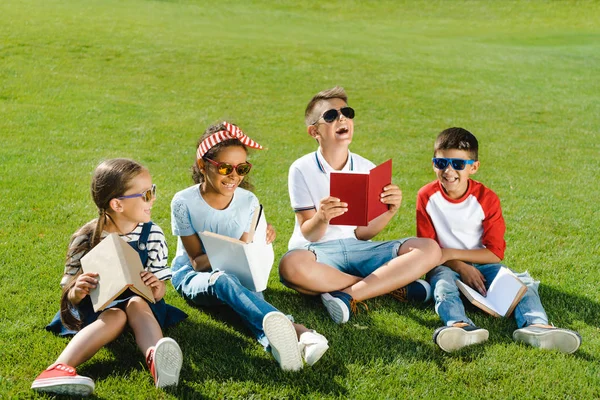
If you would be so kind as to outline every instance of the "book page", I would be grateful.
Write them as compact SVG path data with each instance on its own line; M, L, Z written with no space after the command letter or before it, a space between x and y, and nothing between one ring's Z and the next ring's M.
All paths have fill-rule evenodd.
M498 311L498 313L504 316L521 290L524 285L509 269L502 267L489 288L486 299L493 304Z
M480 303L486 307L496 312L501 315L504 315L498 311L494 303L487 297L482 296L480 293L464 283L458 279L456 282L459 287L464 294L468 297L471 302L475 301ZM489 297L489 290L488 295Z
M236 276L245 287L256 292L266 289L269 275L274 261L274 253L272 245L266 243L267 220L262 211L254 232L252 243L247 243L221 235L210 232L203 232L199 234L213 270L220 270Z

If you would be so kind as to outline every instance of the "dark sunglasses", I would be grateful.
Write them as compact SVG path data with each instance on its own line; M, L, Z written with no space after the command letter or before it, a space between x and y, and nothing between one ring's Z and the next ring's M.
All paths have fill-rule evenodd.
M209 162L216 167L219 174L224 176L229 175L235 170L239 176L244 176L248 174L252 168L252 164L247 162L241 163L237 165L232 165L228 163L222 162L217 162L209 158L205 158L203 159Z
M330 123L334 121L338 118L340 114L349 119L353 119L355 115L355 112L353 108L347 106L339 109L340 110L332 109L325 111L320 118L311 125L316 125L321 117L326 123Z
M458 171L460 170L464 170L467 165L473 164L476 160L469 160L454 158L434 158L432 159L434 166L438 169L443 170L447 168L450 163L453 169Z
M117 197L118 200L124 199L141 197L144 202L149 202L156 197L156 186L157 185L153 184L150 189L148 189L141 193Z

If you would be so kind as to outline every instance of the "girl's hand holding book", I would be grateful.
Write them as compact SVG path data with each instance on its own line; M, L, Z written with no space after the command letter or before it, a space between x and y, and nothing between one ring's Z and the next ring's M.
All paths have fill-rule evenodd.
M90 294L90 290L95 289L98 282L97 278L99 273L94 273L90 272L81 274L77 277L74 286L70 290L68 298L72 305L76 305L80 303L86 296Z
M164 297L166 290L166 286L164 282L159 280L153 273L146 271L142 271L140 275L145 285L150 287L152 291L153 296L156 301L160 301Z

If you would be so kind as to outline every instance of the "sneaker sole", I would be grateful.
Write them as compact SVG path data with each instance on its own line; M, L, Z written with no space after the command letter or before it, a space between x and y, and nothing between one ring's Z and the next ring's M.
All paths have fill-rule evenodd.
M489 336L489 332L484 329L478 329L474 331L465 331L464 329L456 327L450 327L439 332L434 342L445 352L452 352L471 345L482 343L488 340Z
M328 293L323 293L321 296L322 303L326 308L332 319L336 324L340 324L348 322L349 318L349 311L345 303L341 300L332 296Z
M162 388L170 386L177 386L182 365L183 357L180 347L172 338L162 338L156 345L154 353L154 362L156 374L156 388Z
M290 371L296 371L302 369L303 364L299 348L297 335L294 327L291 321L283 314L279 312L270 312L263 318L263 330L270 344L273 356L278 362L283 370Z
M38 391L62 395L75 396L87 396L93 393L95 385L92 379L82 377L80 378L58 378L42 379L34 381L31 387L31 389Z
M573 353L580 347L581 341L580 337L574 333L557 329L555 330L549 330L542 332L536 332L517 330L513 333L513 338L515 341L524 343L536 347L549 350L558 350L561 352L569 354Z

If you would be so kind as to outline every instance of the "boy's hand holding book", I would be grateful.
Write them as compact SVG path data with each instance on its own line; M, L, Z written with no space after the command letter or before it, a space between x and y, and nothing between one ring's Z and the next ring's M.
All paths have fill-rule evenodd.
M397 185L393 184L389 184L383 188L383 192L381 194L381 202L388 205L388 212L392 213L392 215L396 213L399 209L401 205L402 201L402 191Z
M332 196L329 196L321 199L319 209L317 212L317 217L322 221L327 224L334 218L344 214L344 213L348 211L348 204L340 201L340 199Z
M485 286L485 279L482 273L478 269L471 265L460 261L454 260L462 264L459 270L460 278L462 282L463 282L472 288L478 291L484 298L487 294Z

